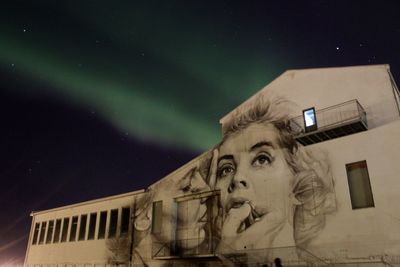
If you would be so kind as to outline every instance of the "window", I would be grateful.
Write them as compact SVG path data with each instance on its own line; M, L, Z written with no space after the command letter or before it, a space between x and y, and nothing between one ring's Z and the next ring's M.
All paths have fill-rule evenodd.
M122 208L121 229L121 235L123 235L127 234L129 230L130 216L130 208L128 207L124 207L126 208Z
M54 239L53 243L58 243L60 238L60 233L61 223L61 219L57 219L56 222L54 235Z
M85 215L81 215L81 219L80 224L78 240L83 240L85 239L86 231L87 217L86 213Z
M93 240L95 235L95 230L97 218L97 213L91 213L89 219L90 219L89 223L88 240Z
M158 202L153 202L152 219L153 217L152 224L152 233L161 233L162 227L162 201L156 201Z
M106 226L107 216L107 211L102 211L100 214L100 218L98 234L98 239L104 239L105 237Z
M40 235L39 240L39 244L43 244L45 235L46 227L46 222L42 222L41 225Z
M370 207L374 207L374 202L369 177L366 161L361 161L353 163L349 164L346 164L346 168L348 179L349 188L351 201L353 209L357 209Z
M46 241L47 245L49 243L51 243L53 235L54 223L53 219L52 221L49 221L49 223L47 231Z
M72 216L71 227L70 236L69 241L75 241L76 239L76 234L78 222L78 216L74 216L73 218Z
M118 209L115 209L111 210L110 218L110 222L108 238L112 238L116 236L117 229L118 217Z
M35 225L33 239L32 238L32 243L34 246L37 242L39 232L40 228L40 223L36 223Z
M315 109L314 107L311 108L303 110L303 117L305 129L305 132L309 132L317 130L317 123Z
M63 223L62 233L61 242L65 242L67 239L68 230L69 226L69 218L64 218Z

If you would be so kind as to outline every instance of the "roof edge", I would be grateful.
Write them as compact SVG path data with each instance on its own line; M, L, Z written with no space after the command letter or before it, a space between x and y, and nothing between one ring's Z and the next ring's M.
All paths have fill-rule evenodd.
M91 204L107 200L110 200L122 197L128 196L132 196L140 194L145 192L145 190L143 189L142 189L134 191L110 196L86 201L68 205L41 211L31 211L30 215L31 217L42 214L61 210Z

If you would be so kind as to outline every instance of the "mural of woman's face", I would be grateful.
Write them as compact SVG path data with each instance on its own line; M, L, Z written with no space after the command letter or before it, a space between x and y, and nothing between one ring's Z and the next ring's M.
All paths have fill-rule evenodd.
M262 218L269 216L268 221L283 221L287 215L287 201L286 199L289 195L289 185L292 178L293 174L285 159L285 149L281 148L278 142L278 130L271 124L262 124L254 123L244 129L234 133L224 141L220 147L219 152L216 183L216 188L221 190L221 202L226 218L231 214L236 213L236 219L238 220L230 230L226 231L229 227L224 224L225 234L232 236L252 232L253 235L257 235L256 227L263 227L259 221L267 221ZM252 227L254 231L249 231ZM262 233L258 231L258 236ZM242 214L238 215L240 210Z

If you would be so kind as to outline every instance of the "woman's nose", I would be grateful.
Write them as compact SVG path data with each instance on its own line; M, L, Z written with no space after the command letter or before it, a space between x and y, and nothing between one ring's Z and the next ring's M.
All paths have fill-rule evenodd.
M232 179L232 180L228 188L228 193L231 193L236 190L242 189L246 189L248 188L248 184L245 179Z

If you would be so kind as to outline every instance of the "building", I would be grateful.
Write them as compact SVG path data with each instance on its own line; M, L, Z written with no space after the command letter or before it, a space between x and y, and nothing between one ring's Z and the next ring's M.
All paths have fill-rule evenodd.
M32 213L32 227L25 262L25 266L103 266L107 264L120 264L136 266L260 266L280 257L284 266L335 265L400 265L400 232L399 181L400 165L398 161L400 154L400 95L387 64L351 67L293 70L285 72L248 100L220 120L223 135L221 143L162 179L145 190L50 210Z

